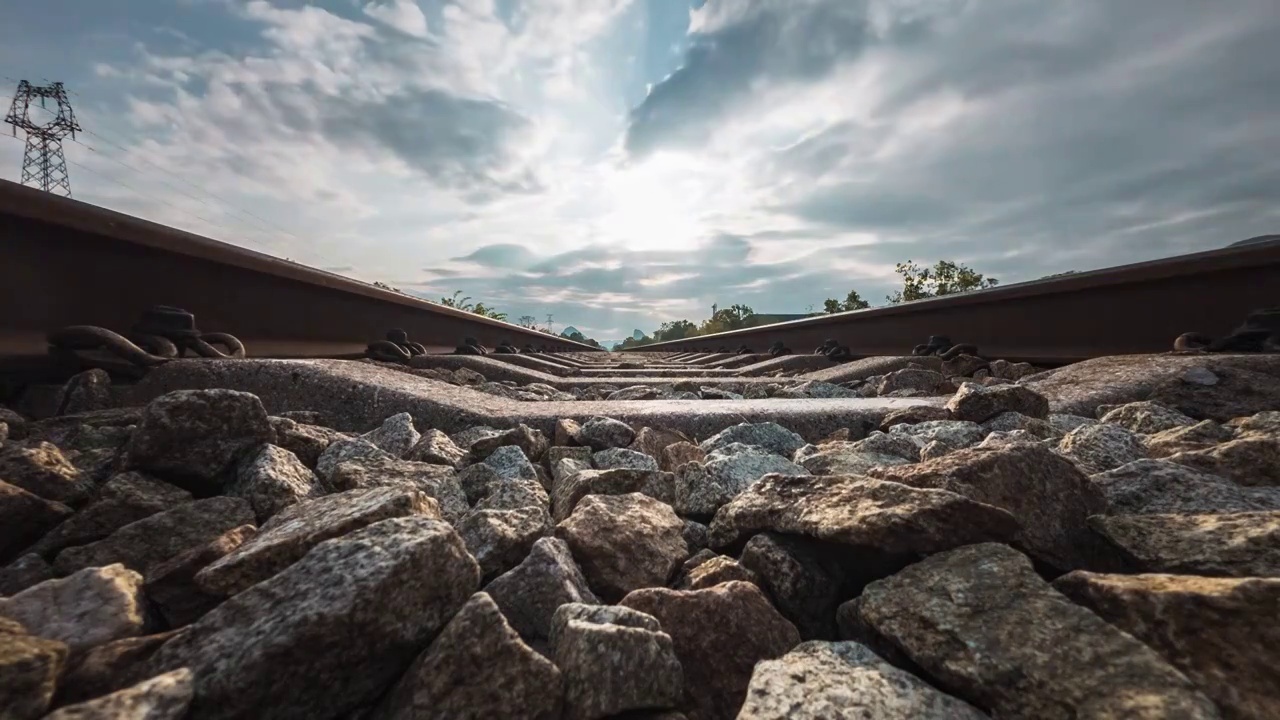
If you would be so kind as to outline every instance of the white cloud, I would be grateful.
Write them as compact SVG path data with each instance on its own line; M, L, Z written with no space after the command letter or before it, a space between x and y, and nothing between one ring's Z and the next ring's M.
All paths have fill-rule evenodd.
M79 102L95 129L121 140L128 150L69 148L69 157L95 172L126 179L148 199L72 167L78 195L127 211L439 298L457 287L516 316L550 312L590 334L617 338L677 317L705 318L712 303L746 302L762 312L796 312L853 288L873 300L892 290L899 259L964 261L1007 282L1196 250L1275 230L1280 172L1271 160L1280 149L1280 67L1269 60L1280 21L1269 0L1239 0L1228 13L1191 0L1032 2L1025 0L711 0L688 14L690 37L674 35L658 0L335 0L313 3L226 0L192 5L238 28L235 37L217 37L172 18L168 43L140 37L132 54L81 59L107 99ZM269 220L270 226L179 192L178 176ZM7 169L22 144L5 141L0 148ZM130 176L109 154L148 173Z

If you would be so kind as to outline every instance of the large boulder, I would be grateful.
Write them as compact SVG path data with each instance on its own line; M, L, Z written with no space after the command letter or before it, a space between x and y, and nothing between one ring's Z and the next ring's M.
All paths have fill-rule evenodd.
M574 604L562 605L555 613L551 631L552 657L565 676L565 720L593 720L635 710L676 707L682 699L683 669L676 655L671 637L662 631L658 619L627 607Z
M528 647L508 624L499 608L487 594L480 592L472 596L412 664L371 715L370 720L406 720L423 717L449 718L456 717L496 718L519 717L535 720L554 720L559 717L562 703L562 676L557 666Z
M665 585L689 553L683 537L684 524L670 507L637 492L623 495L590 495L580 501L570 517L555 527L555 534L568 545L594 592L602 598L614 601L637 589Z
M1017 541L1042 561L1062 569L1093 567L1098 560L1099 544L1087 524L1087 518L1106 509L1105 497L1073 464L1039 443L1015 443L1007 445L960 450L943 457L918 464L879 468L870 472L872 477L920 488L935 488L947 490L984 504L1001 508L1011 513L1021 526Z
M1138 571L1226 577L1280 577L1280 511L1187 515L1173 514L1110 516L1096 516L1089 519L1091 527L1117 548L1132 569Z
M1280 647L1280 626L1274 621L1280 602L1280 579L1246 578L1242 579L1168 575L1110 575L1077 571L1056 579L1053 587L1154 649L1215 701L1228 717L1267 718L1280 708L1280 667L1274 661L1275 648Z
M735 717L745 698L753 670L758 662L783 656L801 641L796 629L774 609L758 587L750 583L733 581L696 591L680 591L658 588L638 590L627 595L620 604L656 618L662 630L671 637L676 655L684 671L684 695L679 707L690 720L729 720Z
M83 568L103 566L118 562L147 576L154 567L191 548L208 542L231 529L256 522L250 505L242 498L214 497L187 503L150 515L120 528L104 539L84 545L66 548L57 554L53 563L56 572L65 575Z
M1219 718L1216 708L1191 682L1150 648L1063 596L1038 576L1028 558L1004 544L981 543L934 555L891 577L869 584L855 603L856 612L867 626L898 648L943 689L992 712L995 717L1058 718Z
M141 634L146 619L145 600L141 592L142 576L118 563L104 567L86 568L63 578L48 580L7 598L0 598L0 615L17 621L33 634L65 643L75 653L109 641Z
M261 528L259 532L226 555L212 562L195 576L196 583L208 593L226 596L234 595L276 574L303 557L318 544L386 519L413 515L440 519L438 507L434 500L416 491L397 488L373 488L329 495L289 506Z
M392 518L316 545L300 560L278 574L230 598L160 648L148 663L152 671L161 672L186 667L195 674L195 698L188 717L192 719L256 717L299 718L336 717L372 702L407 669L414 657L437 635L478 587L481 572L458 536L446 523L421 516Z
M126 449L127 467L147 471L201 495L218 493L230 479L235 462L253 447L274 441L275 434L261 401L253 394L225 389L177 390L163 395L148 403Z
M755 668L738 720L826 720L830 718L864 718L880 720L986 720L987 715L965 702L940 692L922 680L886 662L866 647L854 642L831 642L811 641L800 644L781 658L762 661Z
M570 603L598 604L598 599L590 589L568 546L558 538L546 537L536 541L526 558L517 566L497 577L485 587L485 591L497 604L508 621L526 642L536 647L543 647L550 635L553 615L560 606Z
M976 542L1011 539L1018 531L1018 523L1010 513L945 490L915 488L896 483L855 476L820 476L798 477L769 475L717 512L710 528L710 545L717 548L734 545L757 533L769 531L808 536L815 539L847 545L872 548L889 554L930 553Z

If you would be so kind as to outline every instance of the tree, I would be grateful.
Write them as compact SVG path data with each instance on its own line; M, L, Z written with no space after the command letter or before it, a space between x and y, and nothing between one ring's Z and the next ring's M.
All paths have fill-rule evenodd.
M678 320L663 323L661 327L653 333L653 337L658 341L678 340L693 336L698 333L698 329L695 324L687 320Z
M507 316L506 314L487 307L482 303L476 303L469 311L475 314L499 320L506 320Z
M940 261L931 268L922 268L909 260L905 263L898 263L895 268L896 272L903 277L903 289L885 298L891 303L907 302L926 298L953 294L995 287L999 282L994 278L987 278L968 267L949 261Z
M739 329L745 327L747 319L755 314L753 309L747 305L735 304L727 308L715 310L713 316L702 324L698 334L709 334Z
M856 290L851 290L848 294L843 302L830 298L824 301L824 309L826 313L834 313L865 309L871 306L869 302L865 301Z
M474 306L470 303L471 297L469 296L459 298L463 291L457 289L451 298L441 297L440 304L466 311L471 311Z
M536 327L536 318L533 316L526 315L519 318L518 323L520 326L532 329Z

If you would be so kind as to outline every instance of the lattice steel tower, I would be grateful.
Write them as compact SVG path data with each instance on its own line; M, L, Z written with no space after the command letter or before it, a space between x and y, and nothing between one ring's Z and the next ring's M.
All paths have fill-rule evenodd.
M19 84L5 122L13 126L13 135L19 127L26 132L21 184L37 186L45 191L70 196L70 182L61 140L69 134L74 140L76 131L82 130L76 121L63 83L57 82L44 86L35 86L23 79ZM36 123L29 114L31 104L36 98L47 111L46 100L53 100L58 105L55 116L50 122Z

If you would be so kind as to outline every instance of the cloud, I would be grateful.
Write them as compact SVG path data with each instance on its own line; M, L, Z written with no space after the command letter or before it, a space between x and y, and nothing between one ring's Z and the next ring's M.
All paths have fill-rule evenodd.
M873 301L896 289L895 262L958 260L1005 283L1206 249L1278 230L1280 182L1280 66L1271 61L1280 21L1272 0L1237 0L1228 11L1194 0L1072 0L707 0L693 3L655 0L205 0L155 5L144 27L90 0L64 0L76 22L66 24L21 3L0 27L0 61L10 73L67 79L86 135L66 147L77 198L437 299L458 289L513 316L551 314L595 337L618 338L674 318L705 319L712 304L746 303L763 312L798 312L854 289ZM0 173L12 178L20 166L22 140L0 141Z

